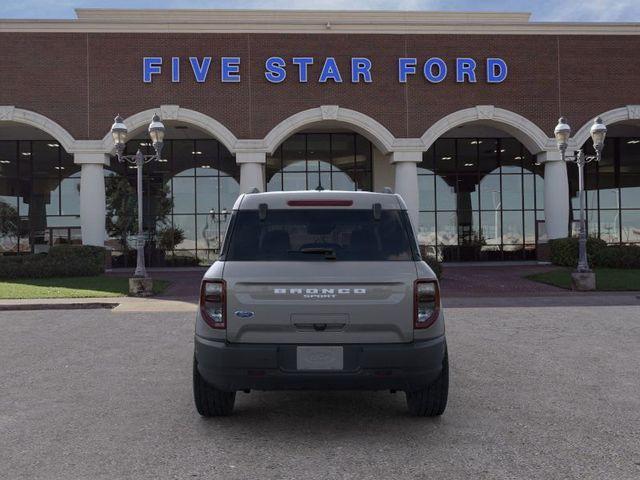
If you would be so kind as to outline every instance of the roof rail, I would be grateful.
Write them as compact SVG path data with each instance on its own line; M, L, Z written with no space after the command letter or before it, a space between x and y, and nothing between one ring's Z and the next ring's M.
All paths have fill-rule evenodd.
M392 189L391 188L387 186L388 187L384 187L382 193L388 194L392 194L394 193Z

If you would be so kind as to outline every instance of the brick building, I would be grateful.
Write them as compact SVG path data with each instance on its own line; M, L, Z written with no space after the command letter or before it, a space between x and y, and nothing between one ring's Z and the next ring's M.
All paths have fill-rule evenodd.
M404 196L420 241L446 260L534 259L539 244L574 232L578 206L576 166L562 162L552 134L559 117L566 116L574 131L569 149L590 148L589 128L598 115L609 128L602 161L586 168L588 231L612 243L640 243L640 65L634 58L640 47L640 24L570 24L529 22L529 14L483 13L177 10L77 10L77 20L0 20L0 205L4 218L0 238L1 252L42 251L59 242L106 244L118 258L124 245L104 224L110 195L118 179L126 178L135 186L135 168L117 162L109 129L117 113L129 128L128 151L150 150L146 127L155 112L168 127L162 161L144 166L145 225L150 234L150 262L159 264L153 253L160 233L172 227L182 229L185 239L168 253L206 263L216 257L228 212L238 194L249 190L346 189L381 190L387 186ZM158 198L167 195L171 200L169 210L160 211Z

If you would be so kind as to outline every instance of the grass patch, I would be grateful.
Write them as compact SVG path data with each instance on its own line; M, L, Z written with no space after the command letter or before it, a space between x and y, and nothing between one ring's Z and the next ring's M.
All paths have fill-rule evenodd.
M633 291L640 290L640 269L617 269L597 268L593 270L596 274L596 288L600 291ZM571 274L574 269L568 268L560 268L549 272L533 274L525 277L531 280L567 289L571 289Z
M33 279L0 280L0 299L31 299L54 298L80 298L103 297L116 297L128 295L128 277L101 276L85 277L51 278ZM158 294L166 290L170 282L163 280L154 280L154 293Z

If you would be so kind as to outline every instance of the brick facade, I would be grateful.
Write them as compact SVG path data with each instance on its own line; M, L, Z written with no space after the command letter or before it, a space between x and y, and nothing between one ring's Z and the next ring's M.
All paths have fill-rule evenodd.
M640 48L640 37L631 35L522 35L314 34L204 33L198 34L46 33L0 32L0 56L2 63L0 105L10 105L37 112L59 123L77 139L100 139L106 134L116 112L126 116L164 104L175 104L209 115L222 123L239 138L261 138L280 121L297 112L324 104L337 105L365 113L384 125L396 137L419 137L437 120L452 112L477 105L490 104L518 113L536 124L551 136L558 116L564 114L576 129L599 113L630 104L640 104L640 64L633 59ZM289 67L287 80L280 84L269 83L264 76L264 60L273 54L289 60L294 56L315 56L308 83L298 83L296 70ZM445 59L451 72L441 84L428 84L420 74L422 62L433 55ZM352 84L347 76L351 56L369 57L373 63L373 83ZM458 55L478 59L478 83L456 84L453 62ZM503 84L487 84L484 79L484 59L494 56L504 58L509 65L509 76ZM335 56L346 80L341 84L317 83L320 65L326 56ZM220 56L241 56L241 83L220 83ZM142 82L142 59L145 55L165 57L164 72L149 84ZM213 56L209 79L204 83L195 83L187 58ZM405 84L397 82L398 57L418 57L418 73ZM182 58L181 83L171 83L169 59L174 55Z

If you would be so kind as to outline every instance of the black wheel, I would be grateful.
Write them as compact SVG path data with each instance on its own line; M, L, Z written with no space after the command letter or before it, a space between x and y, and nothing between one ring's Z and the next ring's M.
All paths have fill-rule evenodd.
M196 361L194 357L193 366L193 389L195 405L198 412L201 416L206 417L227 416L231 414L234 407L236 392L227 392L219 390L210 385L203 379L198 370Z
M408 409L411 415L425 417L433 417L442 415L446 408L448 396L449 378L448 354L446 349L442 369L438 377L428 386L421 390L410 392L406 392L406 397Z

